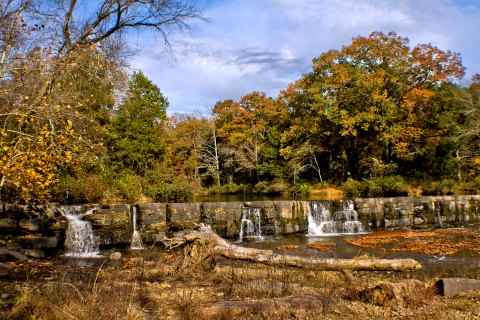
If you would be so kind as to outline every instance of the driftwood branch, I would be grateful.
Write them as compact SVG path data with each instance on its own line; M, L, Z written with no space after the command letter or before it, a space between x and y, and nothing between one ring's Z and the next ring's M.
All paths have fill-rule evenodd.
M230 259L243 260L261 263L274 266L287 266L319 270L338 271L346 270L381 271L408 271L421 269L421 265L416 261L412 259L383 259L365 258L349 259L319 258L303 257L291 255L278 254L271 250L267 250L241 247L230 243L216 234L211 227L201 224L199 230L188 233L183 237L185 258L184 265L186 267L202 265L210 265L214 256L223 256Z

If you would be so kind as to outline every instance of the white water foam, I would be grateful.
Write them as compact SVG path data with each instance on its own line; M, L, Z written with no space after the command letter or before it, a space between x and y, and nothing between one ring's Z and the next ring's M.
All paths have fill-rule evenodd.
M259 208L244 207L243 210L240 229L239 238L240 242L247 238L255 238L259 240L263 240L264 239L261 233L261 209Z
M311 202L308 207L308 231L307 236L327 236L349 234L358 234L364 232L361 222L357 220L358 218L358 214L356 210L354 210L354 204L352 200L348 200L343 203L343 209L332 214L331 213L325 202L317 201Z
M93 213L97 209L92 209L82 214L78 212L80 208L78 207L64 207L62 211L64 215L68 220L68 226L66 234L65 246L67 250L64 256L71 257L80 258L101 257L99 250L99 245L97 237L93 233L91 222L83 220L84 217Z
M139 231L137 229L137 221L136 223L137 217L137 212L138 208L134 204L132 211L132 225L133 233L132 231L131 249L135 250L139 250L144 249Z

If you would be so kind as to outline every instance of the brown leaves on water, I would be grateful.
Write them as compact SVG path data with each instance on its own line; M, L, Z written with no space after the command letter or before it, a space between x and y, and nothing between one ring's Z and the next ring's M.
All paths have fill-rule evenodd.
M474 228L451 228L453 229L429 230L400 230L380 231L365 235L358 238L344 240L353 245L364 248L380 248L386 251L397 252L405 252L420 253L430 255L450 255L458 253L461 250L467 250L476 254L480 254L480 232Z
M279 245L281 246L277 246L275 249L282 251L287 250L297 250L301 248L301 246L297 245Z
M336 249L336 243L332 242L316 242L308 245L309 248L315 249L321 251L332 251Z

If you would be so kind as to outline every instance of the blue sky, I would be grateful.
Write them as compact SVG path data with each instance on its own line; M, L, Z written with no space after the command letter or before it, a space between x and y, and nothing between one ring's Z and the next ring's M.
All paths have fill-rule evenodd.
M210 22L196 24L190 33L172 35L170 39L173 46L173 58L165 52L162 40L154 40L151 35L141 34L131 40L131 45L139 51L131 63L132 70L142 70L161 90L170 101L169 114L202 110L214 105L218 100L231 99L237 100L242 96L253 91L263 91L275 98L278 92L310 70L312 59L331 49L340 49L342 45L348 45L355 36L368 36L372 31L393 32L409 38L411 47L419 43L430 43L444 50L461 52L463 63L467 68L466 82L474 73L480 73L480 0L274 0L201 0L205 13Z

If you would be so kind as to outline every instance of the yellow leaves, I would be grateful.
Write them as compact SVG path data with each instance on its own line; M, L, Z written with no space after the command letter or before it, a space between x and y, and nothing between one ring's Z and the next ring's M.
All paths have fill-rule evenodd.
M72 158L73 158L71 152L69 151L68 150L65 154L65 159L66 163L67 163L71 162Z

